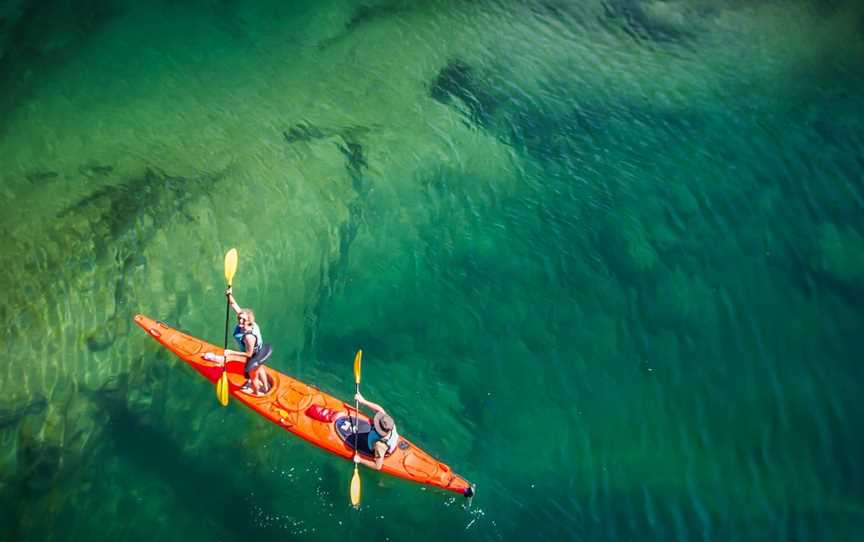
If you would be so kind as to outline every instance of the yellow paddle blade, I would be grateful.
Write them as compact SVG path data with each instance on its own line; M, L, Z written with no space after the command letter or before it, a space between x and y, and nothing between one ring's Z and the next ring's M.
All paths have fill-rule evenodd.
M233 282L233 278L236 272L238 264L238 254L236 248L232 248L226 253L224 263L225 277L228 285L230 286Z
M228 382L227 371L223 371L221 377L217 382L216 391L219 402L222 406L228 406L228 394L229 386Z
M355 508L360 506L360 502L361 494L361 486L359 473L357 464L355 464L354 474L351 481L350 492L351 503Z
M361 370L362 350L358 350L355 357L354 363L354 367L355 383L359 385L361 380Z

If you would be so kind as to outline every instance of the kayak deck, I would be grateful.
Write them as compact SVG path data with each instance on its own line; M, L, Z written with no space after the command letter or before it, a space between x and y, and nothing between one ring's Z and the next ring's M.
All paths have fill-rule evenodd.
M318 389L268 367L267 372L272 384L269 392L260 396L250 395L239 390L244 383L244 362L229 362L226 367L230 395L273 423L331 453L349 460L353 459L354 449L340 435L336 425L346 417L342 414L334 421L321 421L306 414L307 410L314 405L349 415L352 420L358 415L361 427L370 424L371 420L367 415L357 412L354 407ZM468 496L473 495L473 488L467 481L453 472L450 467L436 459L400 435L396 450L385 457L382 472L419 483L426 484ZM222 367L201 357L206 353L222 355L222 348L184 333L161 322L139 314L134 319L136 324L212 383L216 383L222 373Z

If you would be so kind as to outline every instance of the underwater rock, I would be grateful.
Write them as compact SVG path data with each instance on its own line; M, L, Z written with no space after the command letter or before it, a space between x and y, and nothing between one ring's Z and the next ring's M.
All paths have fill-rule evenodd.
M0 322L9 333L13 344L44 326L54 325L43 316L72 290L99 284L100 306L115 313L106 315L94 330L84 330L75 336L82 350L99 351L107 349L115 338L125 336L130 323L127 296L136 283L133 279L148 245L159 235L167 220L184 214L189 206L212 191L225 172L185 178L171 176L149 167L143 174L124 178L121 183L100 187L63 208L53 219L21 233L9 232L5 238L7 249L0 257L0 263L12 272L17 287L8 292L3 304L8 310L0 310ZM10 361L13 371L27 363L19 357ZM69 369L61 365L57 370L63 379ZM36 392L48 393L41 382ZM16 387L12 381L3 383L11 389ZM43 278L51 271L51 281ZM109 300L113 284L113 304ZM22 259L21 254L31 255ZM94 368L94 374L102 370Z
M282 131L283 137L288 144L327 139L334 139L336 147L346 159L346 166L354 188L360 193L364 191L362 174L364 169L368 166L363 146L357 139L370 132L370 128L363 126L351 126L335 128L323 128L307 122L303 122L290 127L288 131Z
M433 98L442 103L449 103L451 96L458 96L463 93L463 88L468 88L471 84L471 68L466 64L458 60L453 60L440 70L436 78L431 85L430 89L430 93Z
M453 99L458 99L467 109L469 119L479 127L488 128L491 124L494 113L498 108L501 100L486 89L474 69L459 59L455 59L448 62L439 72L430 85L430 96L437 101L446 105L453 105Z
M127 293L128 285L127 278L131 272L132 267L140 263L142 258L138 255L129 253L120 262L120 272L115 280L114 297L114 313L101 325L87 336L86 341L87 348L92 352L102 351L112 346L118 337L125 336L128 332L131 324L126 310L127 304Z
M142 177L132 178L122 184L107 186L92 193L64 209L58 214L58 218L65 219L75 216L85 216L94 230L87 234L94 240L94 246L102 247L131 230L142 215L157 216L162 212L167 211L172 214L178 211L182 211L191 200L210 189L212 184L224 176L224 172L213 175L203 175L195 178L175 177L152 168L146 168Z
M230 473L220 475L219 470L211 461L200 461L201 448L188 442L203 433L195 430L191 435L175 435L163 424L148 420L148 409L141 409L138 401L130 405L125 393L103 392L90 392L89 396L96 408L110 420L103 425L113 427L105 432L102 440L111 444L113 455L127 461L158 484L170 490L184 507L183 514L210 518L227 538L240 540L257 527L247 514L212 514L212 510L220 510L232 504L229 495L238 495L249 483L254 483L263 513L276 514L267 503L276 501L264 478L255 473L246 473L242 476ZM212 492L200 492L216 475L226 491ZM175 412L188 406L188 402L179 401L174 405L166 407L167 411ZM189 431L190 419L183 419L184 430ZM272 432L268 429L262 433L272 441ZM196 415L189 418L200 421L203 417ZM243 448L249 447L249 441L244 439Z
M78 170L80 174L90 177L102 176L106 176L110 175L113 171L113 166L107 165L100 165L97 164L93 165L81 165Z
M26 416L42 414L47 406L47 400L43 397L39 397L24 405L17 405L0 403L0 430L14 425Z
M347 161L346 166L351 175L357 175L361 173L363 169L368 166L364 153L362 145L356 142L349 140L345 140L344 145L337 143L336 146L345 157Z
M135 412L145 412L149 410L153 402L153 396L152 391L149 386L147 387L136 387L131 389L127 397L127 402L130 409Z
M352 126L337 128L322 128L307 122L302 122L290 127L287 131L282 131L283 139L289 144L300 142L305 142L336 137L340 137L347 141L353 140L369 132L370 128L363 126Z
M94 352L103 351L109 348L115 342L116 338L114 335L107 335L100 331L97 331L87 337L85 341L87 347L89 351Z
M0 96L0 131L5 130L9 112L19 106L35 90L34 81L40 76L47 76L54 70L61 67L78 53L108 23L121 14L122 3L104 0L56 1L43 2L19 0L2 0L0 4L0 85L4 89Z
M282 132L285 142L289 144L329 139L334 141L336 147L346 160L346 168L355 190L359 193L364 193L363 171L368 165L363 145L359 142L359 138L370 132L371 128L364 126L352 126L331 128L317 126L307 122L301 122Z
M689 2L656 0L613 0L602 4L607 19L618 22L623 30L637 41L647 40L657 42L678 42L695 39L698 31L698 24L702 18L713 12L709 5L693 6Z
M60 448L56 443L56 434L47 437L43 431L44 424L23 424L18 434L17 447L17 469L24 486L31 494L40 495L50 490L59 471L62 456Z
M26 175L27 180L32 183L36 183L58 177L59 175L58 173L51 171L36 171Z
M407 12L414 8L410 4L400 3L394 3L392 4L366 5L366 4L361 5L356 8L347 22L344 29L336 35L326 39L319 43L318 48L323 49L327 48L337 43L362 27L382 19L399 15Z
M109 419L106 413L100 410L89 394L74 393L68 400L63 416L63 437L62 442L63 464L64 472L86 460L94 445L101 440L100 436L107 426Z
M383 4L379 5L361 5L356 8L346 25L346 31L352 31L363 25L385 18L397 15L408 11L411 7L404 4Z
M301 123L291 127L287 130L282 132L285 141L290 144L300 141L309 141L326 137L325 133L313 125Z

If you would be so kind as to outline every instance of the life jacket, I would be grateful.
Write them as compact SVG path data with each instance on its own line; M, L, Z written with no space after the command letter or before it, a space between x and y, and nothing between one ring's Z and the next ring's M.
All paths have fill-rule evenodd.
M399 436L394 425L387 437L382 437L373 426L368 434L367 439L369 449L374 451L374 445L377 441L382 440L387 444L388 448L386 453L389 454L394 452L397 448Z
M233 336L240 347L240 351L245 352L247 348L244 339L246 335L253 335L256 339L255 345L253 350L253 354L257 354L261 349L263 345L263 338L261 334L260 329L257 323L253 323L252 331L246 332L239 324L235 327Z

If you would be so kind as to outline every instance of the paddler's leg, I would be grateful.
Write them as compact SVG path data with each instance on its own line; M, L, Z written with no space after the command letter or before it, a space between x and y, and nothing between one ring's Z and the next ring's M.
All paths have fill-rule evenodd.
M257 374L257 368L254 367L247 370L248 378L247 383L251 389L250 393L254 394L258 393Z
M253 367L249 369L249 381L251 388L251 393L256 394L260 394L261 392L259 388L259 384L258 373L259 367Z
M246 380L241 390L245 393L253 394L257 393L256 379L255 375L256 369L254 358L254 356L246 358L244 369L244 375Z
M266 370L264 365L260 365L257 371L258 376L261 389L265 394L269 391L270 387Z

